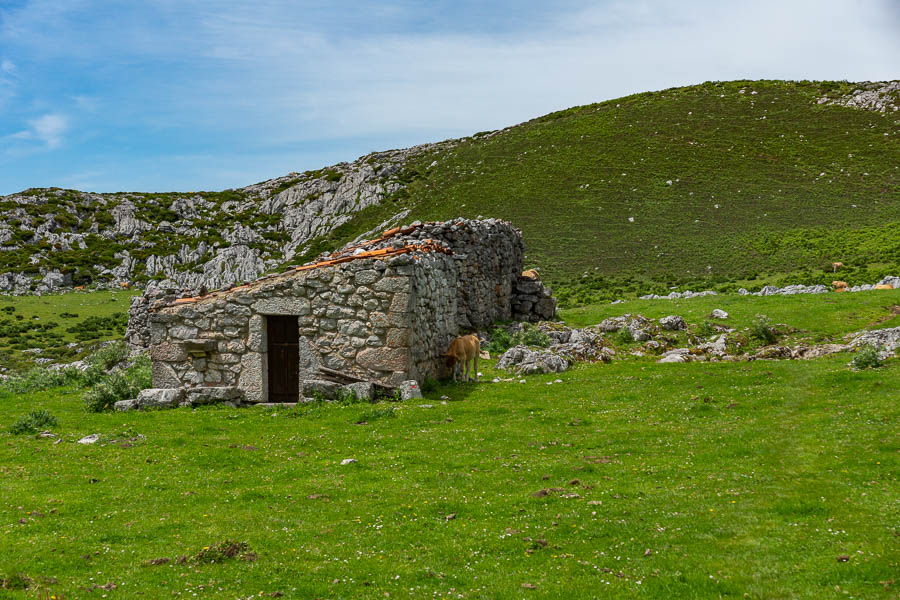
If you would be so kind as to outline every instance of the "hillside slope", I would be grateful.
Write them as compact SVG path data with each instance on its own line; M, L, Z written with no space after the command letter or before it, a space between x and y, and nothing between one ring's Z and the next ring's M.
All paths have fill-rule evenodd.
M32 190L0 199L5 224L0 225L0 274L0 290L35 288L35 277L45 279L40 289L70 283L172 278L177 284L214 287L246 279L284 263L301 262L389 222L481 216L506 218L522 228L529 250L527 263L542 267L547 278L575 290L618 286L618 292L689 283L710 285L749 280L762 274L792 274L794 278L821 279L832 259L848 265L841 277L868 281L900 270L900 111L900 83L736 81L718 82L648 93L557 112L504 130L407 150L377 153L323 170L287 176L238 190L191 194L89 194L60 190Z

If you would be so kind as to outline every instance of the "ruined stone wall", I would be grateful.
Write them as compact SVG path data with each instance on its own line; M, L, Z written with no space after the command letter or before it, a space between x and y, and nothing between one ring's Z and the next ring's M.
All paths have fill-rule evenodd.
M148 315L154 388L184 388L193 404L203 401L193 396L204 395L216 400L266 401L268 385L266 323L267 315L289 315L299 317L301 379L317 379L320 366L393 386L407 379L440 376L438 357L457 330L453 316L456 279L452 257L438 253L395 255L384 260L366 259L280 276L235 289L227 293L151 310Z
M414 224L412 232L398 235L392 243L431 239L441 242L451 249L457 262L457 323L462 330L487 328L495 321L511 319L515 284L522 271L524 248L521 232L510 223L496 219L478 220L459 219L445 222Z

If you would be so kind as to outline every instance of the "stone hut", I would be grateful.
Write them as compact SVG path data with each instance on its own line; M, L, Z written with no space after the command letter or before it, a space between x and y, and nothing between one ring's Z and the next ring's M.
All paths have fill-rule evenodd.
M454 337L466 331L488 328L496 320L541 320L555 316L555 303L548 287L521 275L524 250L521 232L507 222L492 219L483 221L462 220L414 225L386 231L380 238L352 245L315 262L249 284L200 296L154 291L132 301L127 341L135 348L150 348L154 389L146 392L160 402L296 402L313 391L327 391L328 381L360 382L364 385L398 386L401 382L445 375L442 355Z

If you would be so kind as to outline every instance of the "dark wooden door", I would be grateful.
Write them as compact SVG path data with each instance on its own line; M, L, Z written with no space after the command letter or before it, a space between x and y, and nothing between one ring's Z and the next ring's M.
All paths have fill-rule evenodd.
M298 318L294 316L267 316L268 362L268 394L269 402L299 402L299 337Z

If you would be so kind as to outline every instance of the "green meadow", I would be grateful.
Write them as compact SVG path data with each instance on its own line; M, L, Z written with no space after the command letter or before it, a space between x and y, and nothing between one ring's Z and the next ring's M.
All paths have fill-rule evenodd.
M652 357L628 358L624 347L612 364L580 364L561 374L519 378L493 368L495 360L483 361L480 383L430 385L424 399L405 402L307 404L291 409L213 407L137 413L86 413L80 387L59 387L15 395L0 387L0 598L262 598L898 598L900 565L900 360L888 360L881 369L853 370L849 352L811 361L657 364ZM743 331L759 313L787 326L783 341L833 341L861 328L897 326L900 292L764 298L730 296L674 301L637 301L572 309L562 315L572 325L585 326L617 314L682 315L693 325L707 320L712 307L729 311L728 325ZM38 408L57 418L51 437L8 432L15 420ZM76 443L90 434L100 434L94 445Z

